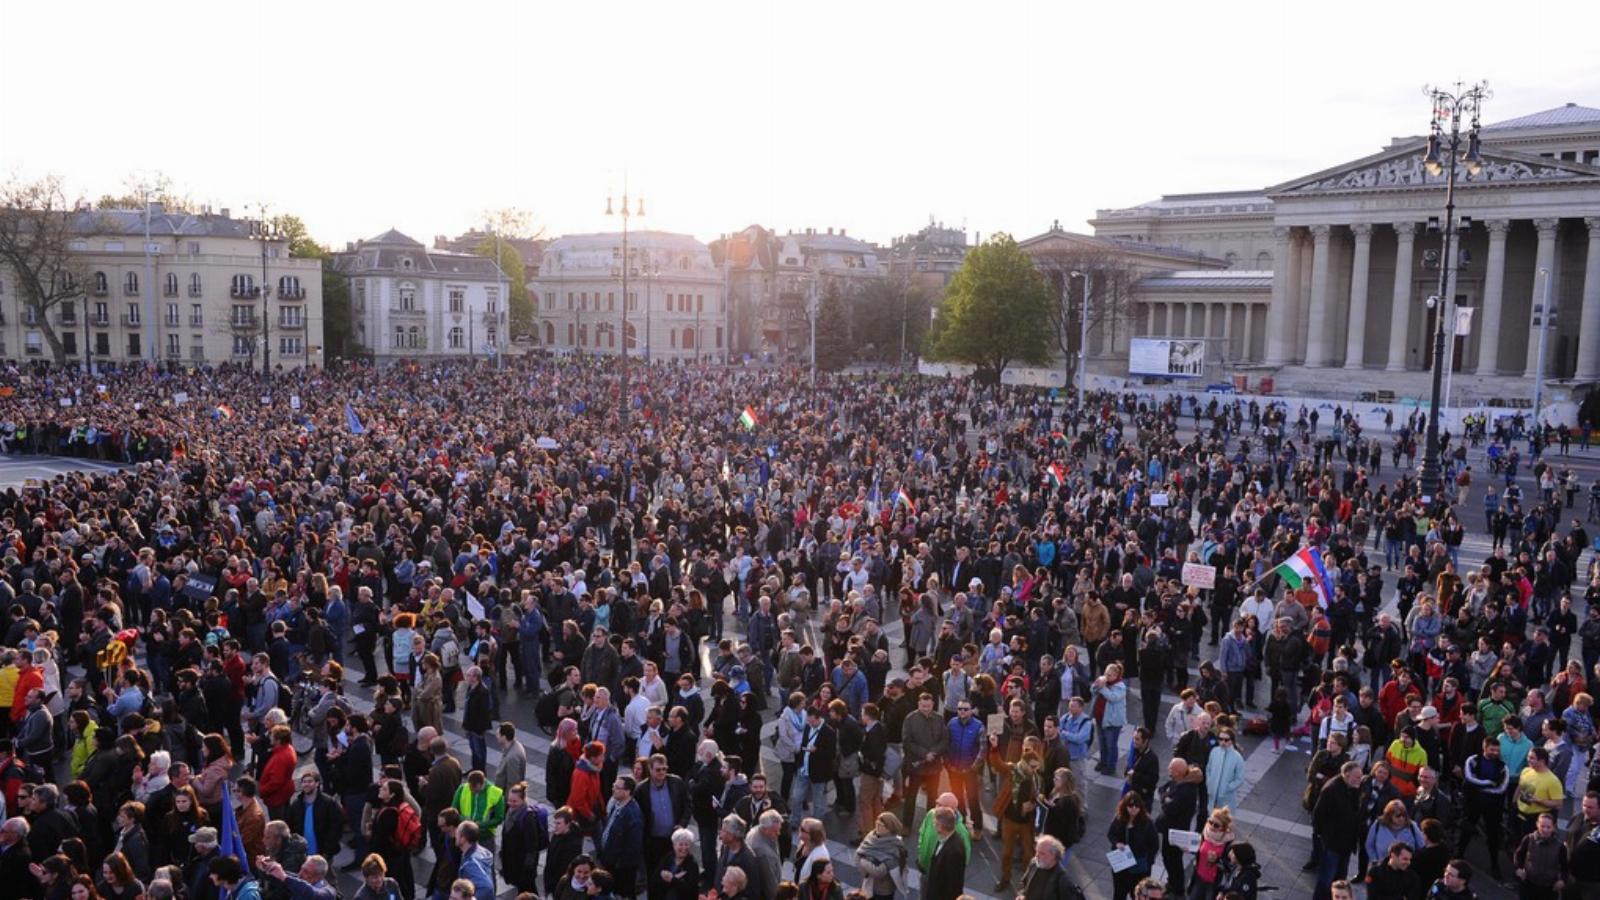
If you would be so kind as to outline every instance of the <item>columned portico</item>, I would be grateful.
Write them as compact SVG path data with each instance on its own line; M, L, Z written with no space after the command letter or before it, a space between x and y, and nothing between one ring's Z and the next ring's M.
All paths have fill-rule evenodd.
M1372 225L1363 223L1351 226L1355 243L1351 277L1350 308L1347 331L1344 367L1348 369L1359 369L1364 367L1369 274L1371 250Z
M1403 373L1407 368L1406 352L1409 335L1409 322L1412 300L1412 278L1413 254L1416 228L1413 222L1394 223L1397 239L1394 286L1392 294L1391 327L1386 371Z
M1578 353L1574 379L1579 382L1600 380L1600 217L1589 217L1584 219L1588 235L1587 252L1578 338Z
M1328 364L1330 355L1329 348L1331 337L1328 319L1332 303L1330 263L1331 226L1324 224L1310 226L1313 240L1309 321L1305 365L1312 367L1322 367Z
M1546 279L1555 277L1555 263L1556 237L1559 220L1552 218L1543 218L1533 221L1537 232L1537 248L1531 309L1543 303L1546 293ZM1538 373L1538 353L1540 329L1532 326L1532 317L1529 321L1525 376L1533 379ZM1551 290L1549 294L1553 300L1557 295Z

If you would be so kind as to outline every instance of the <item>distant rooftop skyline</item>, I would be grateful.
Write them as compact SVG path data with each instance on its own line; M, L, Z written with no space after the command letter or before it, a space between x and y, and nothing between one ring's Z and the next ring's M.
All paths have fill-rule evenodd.
M442 7L405 0L382 7L286 0L269 8L179 1L155 15L137 6L104 6L88 21L71 5L22 3L0 5L0 31L17 36L0 56L0 177L61 174L75 195L120 194L129 175L159 171L195 201L250 216L259 202L303 218L316 239L335 248L394 228L420 239L482 227L487 211L510 206L530 211L547 236L615 230L621 221L604 216L608 192L619 201L625 179L649 213L631 224L710 240L756 223L780 233L832 227L884 246L935 219L985 238L1000 229L1025 238L1051 226L1086 232L1096 209L1125 208L1171 194L1259 189L1376 152L1397 136L1423 133L1429 112L1422 84L1487 77L1494 91L1483 120L1495 123L1575 105L1600 109L1600 58L1592 51L1600 8L1563 9L1561 28L1487 4L1457 4L1421 43L1419 28L1389 5L1363 0L1338 11L1250 0L1220 8L1161 1L1138 9L1029 2L744 4L719 0L677 5L483 3Z

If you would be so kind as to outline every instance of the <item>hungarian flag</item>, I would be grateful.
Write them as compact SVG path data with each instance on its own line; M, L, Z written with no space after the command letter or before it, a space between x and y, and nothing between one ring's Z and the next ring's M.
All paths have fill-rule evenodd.
M1060 488L1065 483L1065 471L1059 463L1053 462L1047 467L1046 475L1049 483L1053 488Z
M1320 551L1313 547L1305 547L1286 559L1272 571L1285 580L1290 590L1297 590L1308 581L1318 593L1318 603L1323 609L1327 607L1333 596L1332 584L1324 565Z
M216 413L222 418L226 420L231 420L234 415L233 409L228 404L218 404L216 408Z
M746 406L740 415L738 421L747 431L753 431L756 427L758 421L755 412L752 407Z
M898 491L896 498L896 503L905 505L910 511L911 515L917 515L917 509L915 504L909 494L903 488Z

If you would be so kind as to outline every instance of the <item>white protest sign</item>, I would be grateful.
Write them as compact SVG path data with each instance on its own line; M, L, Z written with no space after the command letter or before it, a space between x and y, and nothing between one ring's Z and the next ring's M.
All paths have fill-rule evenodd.
M1151 494L1149 503L1153 507L1166 507L1170 505L1170 496L1165 492Z
M1168 836L1169 845L1190 853L1197 852L1201 843L1201 835L1197 832L1174 829L1169 829Z
M1197 563L1184 563L1182 570L1181 580L1183 585L1204 589L1214 589L1216 574L1216 567Z

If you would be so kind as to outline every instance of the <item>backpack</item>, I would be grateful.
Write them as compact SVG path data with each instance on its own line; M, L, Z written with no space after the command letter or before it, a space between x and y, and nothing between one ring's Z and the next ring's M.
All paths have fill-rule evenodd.
M408 803L402 802L398 807L398 820L395 832L395 840L403 848L409 852L417 852L422 848L423 840L423 830L420 817L415 808Z
M456 669L460 667L460 659L461 653L458 642L452 638L443 645L440 652L441 663L442 669Z
M550 805L543 803L535 803L530 805L533 818L533 840L530 855L535 854L546 849L550 846L550 837L549 822L552 811Z

